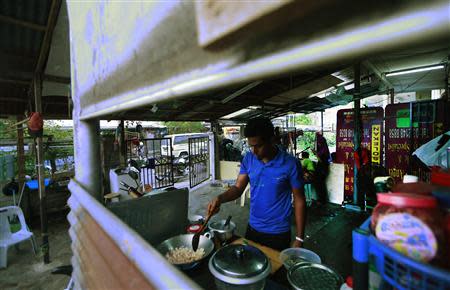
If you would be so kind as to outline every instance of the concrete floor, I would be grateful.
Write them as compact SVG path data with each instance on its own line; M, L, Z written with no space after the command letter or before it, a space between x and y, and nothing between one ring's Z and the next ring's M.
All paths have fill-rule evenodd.
M333 268L345 278L351 274L352 268L352 237L351 233L354 228L360 226L369 214L353 212L345 210L339 205L329 204L322 207L312 206L307 208L307 222L305 230L305 240L304 247L317 253L321 258L323 263ZM232 215L232 219L237 225L237 234L243 236L245 234L249 213L249 199L246 199L244 207L240 206L239 201L222 204L220 212L211 219L213 220L222 219L226 219L228 215ZM227 189L208 185L196 190L190 193L189 206L189 214L206 215L206 208L209 201ZM293 219L292 231L293 240L295 236L295 223Z
M64 289L70 278L63 275L50 275L51 270L56 267L69 264L72 254L70 246L70 238L68 232L69 224L65 217L66 213L59 213L61 214L49 216L49 231L50 257L51 263L47 264L43 264L43 259L39 252L36 256L32 250L29 240L19 244L19 251L14 247L10 247L8 251L8 267L0 270L0 289L5 290L31 290ZM39 228L39 224L31 225L32 230L36 237L39 245L41 244L41 237Z
M8 290L17 289L44 289L49 290L64 289L68 282L69 278L61 275L51 275L50 270L57 266L69 264L71 256L70 241L68 233L69 225L64 214L49 217L50 249L51 264L44 265L40 256L34 256L29 243L22 244L19 251L11 247L8 254L8 267L0 270L0 289ZM368 215L345 211L339 206L329 204L322 208L310 207L307 212L306 238L304 247L317 253L321 258L323 263L336 269L344 278L351 274L351 232L353 228L361 224ZM209 201L226 189L219 185L207 184L190 191L189 204L189 214L206 215L206 208ZM233 216L232 220L237 224L236 234L244 236L248 219L249 209L249 201L248 198L243 208L238 201L222 205L221 211L211 220L224 219L229 215ZM32 227L33 231L40 242L39 227ZM177 184L177 187L186 186L186 182Z

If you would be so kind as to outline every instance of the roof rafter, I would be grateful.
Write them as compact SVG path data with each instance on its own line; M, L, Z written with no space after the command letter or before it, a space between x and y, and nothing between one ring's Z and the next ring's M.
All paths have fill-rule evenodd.
M0 15L0 21L3 22L7 23L24 27L35 30L42 31L42 32L46 30L46 26L30 22L24 20L18 19L8 16L4 15Z

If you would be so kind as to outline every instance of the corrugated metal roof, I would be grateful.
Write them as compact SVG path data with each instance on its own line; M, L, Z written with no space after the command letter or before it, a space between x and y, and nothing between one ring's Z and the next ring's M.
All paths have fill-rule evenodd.
M44 36L52 0L40 0L36 1L24 0L0 0L0 33L1 37L0 46L0 100L2 104L0 107L0 116L17 115L22 115L25 110L30 110L30 104L35 102L31 97L31 83L39 56ZM68 118L68 102L67 98L61 98L57 99L45 96L67 96L67 84L52 84L47 90L44 83L43 102L43 113L47 116ZM66 66L69 67L69 56L67 51L67 61ZM54 87L63 89L54 90ZM68 21L66 16L63 20ZM68 70L64 68L64 73ZM65 25L67 31L67 23Z
M2 20L0 27L0 34L2 37L0 44L1 51L13 52L19 55L32 56L37 56L39 52L43 36L44 36L44 31L40 31L16 24L6 23ZM28 22L45 26L50 8L51 0L27 1L29 0L0 0L0 15Z

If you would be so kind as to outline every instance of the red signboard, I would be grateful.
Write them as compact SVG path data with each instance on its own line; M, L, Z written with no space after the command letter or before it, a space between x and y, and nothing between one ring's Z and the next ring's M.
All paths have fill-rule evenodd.
M353 171L354 161L353 152L354 148L353 141L353 134L354 126L353 109L338 110L337 117L336 152L336 162L345 164L344 196L348 198L353 195ZM377 163L382 165L383 147L383 109L380 107L361 109L362 132L361 141L361 148L367 148L371 153L371 159L372 163Z
M396 182L402 180L403 176L408 170L410 158L410 148L411 144L410 133L410 103L403 103L401 104L394 104L386 106L386 167L390 176L394 178ZM444 126L445 114L448 113L445 102L441 100L429 101L413 103L413 120L412 124L413 130L412 150L416 149L423 144L439 135L444 133ZM419 168L414 165L412 169L414 175L421 175Z

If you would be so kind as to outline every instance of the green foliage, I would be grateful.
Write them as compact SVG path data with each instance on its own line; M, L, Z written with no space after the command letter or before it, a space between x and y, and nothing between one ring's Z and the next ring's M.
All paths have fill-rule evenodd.
M301 151L309 147L310 149L307 150L311 155L311 149L315 149L314 148L315 142L315 132L304 132L304 135L297 138L297 152Z
M0 139L15 139L17 135L17 130L13 127L12 126L16 121L4 119L0 119Z
M301 151L309 147L308 151L312 157L314 155L311 150L314 149L315 145L315 132L304 132L303 136L298 137L297 142L297 152ZM336 145L336 134L333 132L324 132L324 136L327 142L327 144L329 148L337 146Z
M335 147L336 145L336 133L334 132L324 132L324 136L327 142L329 148L331 147Z
M70 156L73 156L74 152L73 143L69 142L73 139L73 129L67 130L63 129L53 121L46 120L44 123L44 156L45 160L58 159L66 159ZM0 120L0 139L4 139L15 140L17 137L17 131L10 127L17 121L9 120ZM35 152L31 146L25 154L25 175L35 176L37 173L35 167ZM47 142L48 139L55 141L67 140L64 145L49 148ZM0 155L14 155L15 160L14 161L16 165L17 161L17 149L9 152L0 152ZM25 145L31 145L30 139L25 140ZM24 131L24 137L29 137L26 129ZM47 177L51 172L45 171ZM15 166L16 173L17 175L17 166Z
M304 125L312 125L313 120L312 119L312 118L307 115L301 114L303 115L299 115L295 116L295 124Z
M168 122L165 122L165 126L167 126L168 130L168 134L192 133L205 132L209 131L208 130L201 122L179 122L172 121Z
M44 135L52 136L52 140L54 141L65 140L72 140L73 138L73 130L71 129L66 129L64 130L58 125L53 121L49 120L51 121L46 120L44 123Z

